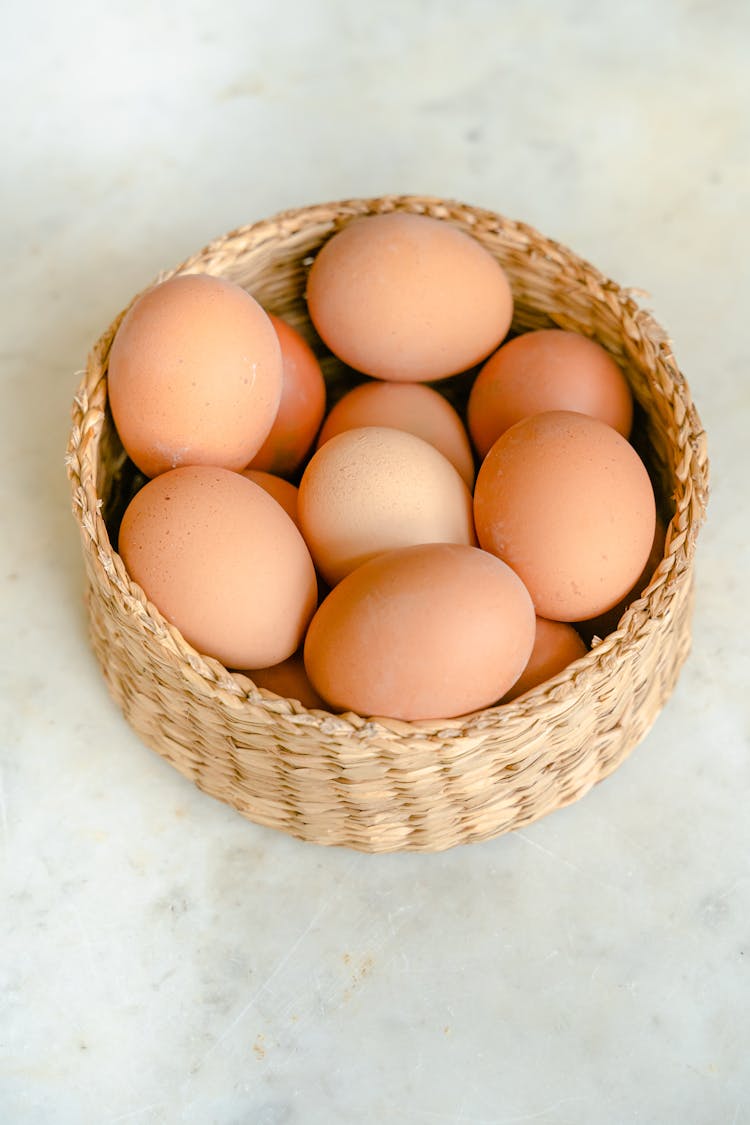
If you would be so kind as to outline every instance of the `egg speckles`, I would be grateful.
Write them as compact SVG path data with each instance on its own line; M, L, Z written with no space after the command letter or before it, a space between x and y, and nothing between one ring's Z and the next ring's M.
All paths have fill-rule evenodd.
M473 455L465 428L457 412L445 398L435 390L423 384L371 381L359 385L343 396L330 411L318 437L318 449L335 434L351 429L366 426L384 426L401 429L425 440L445 456L459 473L469 488L473 486L475 473Z
M300 484L298 502L299 523L317 566L330 586L373 556L387 550L426 542L448 542L468 544L475 542L470 492L454 467L434 447L410 433L387 427L367 427L348 430L328 440L309 462Z
M566 410L586 414L605 422L626 437L630 435L633 413L632 394L623 373L609 353L595 341L575 332L554 329L523 333L505 344L485 363L472 386L467 411L469 428L478 453L484 457L496 440L513 424L532 414L555 410Z
M108 390L114 421L125 449L141 471L150 478L177 466L202 464L238 470L245 467L264 442L276 417L282 388L282 358L278 337L267 314L247 292L228 281L205 274L180 275L148 290L128 310L115 336L109 359Z
M532 597L538 615L556 621L576 621L595 616L614 605L631 588L647 561L653 540L656 519L654 492L644 465L628 442L607 424L579 413L556 411L531 416L511 427L496 441L479 470L474 497L475 522L480 545L506 561L524 581Z
M307 298L311 318L322 339L339 358L359 371L387 380L413 382L441 379L464 370L485 358L504 338L512 321L513 300L508 279L499 264L477 240L449 223L422 215L396 212L354 220L324 244L314 262L308 279Z
M335 708L410 720L460 715L493 704L515 682L528 661L534 641L535 621L531 599L519 578L504 563L477 548L443 543L416 546L386 553L351 572L326 598L310 624L304 650L305 668L314 687Z
M311 557L294 523L278 503L260 487L238 474L221 468L184 467L157 476L136 495L125 512L120 529L119 549L130 575L162 613L195 648L233 668L246 669L276 664L290 656L299 646L316 605L317 585Z

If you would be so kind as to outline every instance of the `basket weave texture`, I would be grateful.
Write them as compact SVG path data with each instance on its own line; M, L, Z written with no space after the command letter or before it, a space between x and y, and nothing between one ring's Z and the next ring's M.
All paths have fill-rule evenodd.
M76 395L66 463L84 552L91 640L111 693L142 740L206 792L231 805L252 820L309 841L375 852L402 850L436 851L519 828L579 798L617 767L648 731L672 690L690 647L694 549L707 502L708 470L705 435L665 333L633 296L569 250L525 225L475 207L429 197L393 196L322 204L289 211L223 236L157 281L185 271L219 275L242 285L270 311L287 319L314 345L331 388L339 377L339 364L324 351L309 322L304 297L307 269L323 242L353 218L397 209L433 216L473 234L500 262L510 277L515 299L514 332L556 326L595 337L623 365L638 403L636 444L647 463L668 529L664 555L644 596L631 605L617 630L558 676L514 702L453 720L409 722L314 711L255 687L251 680L196 652L131 581L114 547L121 510L133 488L134 471L114 430L107 402L107 355L124 310L95 344Z

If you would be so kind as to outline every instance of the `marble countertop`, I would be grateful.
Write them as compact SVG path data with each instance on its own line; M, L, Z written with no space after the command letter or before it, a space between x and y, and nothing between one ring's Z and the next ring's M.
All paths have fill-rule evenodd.
M750 756L748 572L750 205L750 8L740 0L590 6L579 1L352 4L339 0L101 5L42 1L8 11L1 44L4 118L0 585L0 1120L5 1125L163 1125L354 1125L358 1123L608 1125L739 1125L750 1122L750 821L747 815ZM465 200L523 219L573 248L623 284L639 287L671 336L709 436L713 496L698 550L694 648L675 692L648 737L619 770L580 802L510 836L440 854L372 856L308 845L252 824L197 790L139 742L110 700L87 641L81 554L63 467L71 398L89 345L138 288L217 234L291 205L393 191L423 192Z

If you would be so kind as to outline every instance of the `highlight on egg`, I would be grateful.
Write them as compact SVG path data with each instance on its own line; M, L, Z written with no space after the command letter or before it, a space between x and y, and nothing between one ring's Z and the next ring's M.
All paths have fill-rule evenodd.
M432 543L387 552L356 568L333 589L318 609L308 630L304 648L304 663L312 686L335 710L410 720L456 717L493 704L512 686L527 663L534 643L535 619L531 598L518 576L503 561L473 546Z
M308 310L315 328L333 353L357 371L386 380L413 382L442 379L467 369L486 358L506 336L513 314L513 299L509 279L495 258L472 236L452 224L424 215L396 211L352 220L325 243L312 264L307 285Z
M544 329L525 333L502 345L483 366L472 385L467 408L467 420L473 443L480 456L484 457L497 439L511 426L529 415L555 410L574 411L595 417L611 426L627 438L631 430L633 415L632 393L623 372L610 354L597 342L579 333L557 329Z
M370 381L357 386L345 394L330 410L318 437L317 449L338 433L365 426L384 426L403 430L423 439L433 446L451 462L469 488L473 486L475 474L473 453L466 430L457 411L439 392L423 384Z
M278 411L282 386L282 357L278 337L266 312L240 285L207 274L183 274L150 288L128 310L115 336L109 356L108 391L114 422L125 450L141 472L150 477L183 465L206 465L236 470L244 468L266 440Z
M317 582L312 560L298 529L280 505L259 486L238 473L221 468L194 466L167 471L150 481L133 497L122 518L118 548L130 575L160 612L198 651L238 670L281 663L299 648L317 603Z
M653 542L656 516L654 492L646 469L632 446L617 431L599 420L575 412L555 411L530 416L514 425L495 442L479 470L474 495L475 524L480 545L506 561L518 573L531 594L538 615L553 620L571 622L596 616L612 607L630 589L646 563Z
M420 543L438 542L475 543L471 494L455 468L437 449L411 433L387 427L363 427L342 432L325 443L310 460L300 482L298 500L299 524L316 566L329 585L334 585L357 566L381 552Z
M280 343L282 362L282 387L278 410L266 439L251 461L250 467L282 476L294 473L299 467L312 446L324 416L326 404L326 386L318 360L308 343L292 326L279 317L268 314Z

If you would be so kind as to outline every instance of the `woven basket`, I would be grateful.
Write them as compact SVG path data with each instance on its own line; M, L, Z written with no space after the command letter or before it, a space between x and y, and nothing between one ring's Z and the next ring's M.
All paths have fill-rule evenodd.
M247 678L196 652L131 581L114 546L121 513L139 482L114 430L107 402L107 358L122 313L95 344L75 399L67 463L87 573L87 600L93 646L112 694L141 738L204 791L231 805L252 820L309 841L368 851L435 850L498 836L576 800L616 768L647 732L672 690L689 649L694 550L707 499L708 468L705 435L665 334L632 296L573 253L525 225L467 205L425 197L401 196L323 204L287 212L221 237L160 280L179 272L207 272L242 284L270 311L286 318L312 342L333 392L342 373L311 330L304 298L307 269L318 249L336 230L358 216L395 210L431 215L471 233L500 261L510 277L515 299L514 332L553 326L580 331L597 339L624 365L638 403L634 442L648 465L668 531L664 556L644 596L630 607L617 630L563 673L513 703L454 720L407 722L312 711L258 688Z

